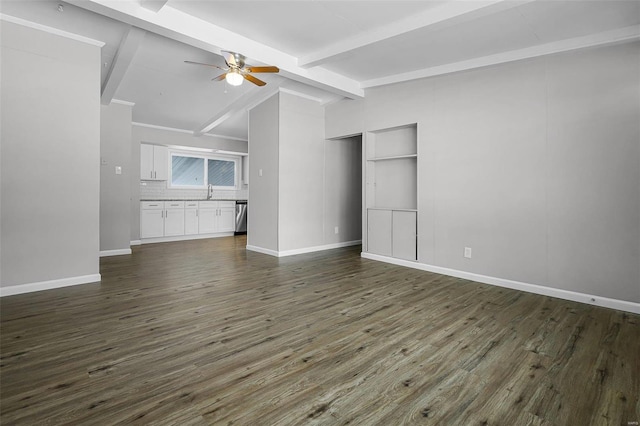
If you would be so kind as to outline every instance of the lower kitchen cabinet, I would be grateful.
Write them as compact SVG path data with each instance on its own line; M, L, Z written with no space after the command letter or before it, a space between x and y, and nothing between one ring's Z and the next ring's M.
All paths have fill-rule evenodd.
M152 238L164 236L164 202L156 202L154 203L142 203L140 213L141 216L140 225L141 238Z
M193 202L185 202L184 221L185 235L195 235L199 233L198 214L198 201Z
M200 234L207 233L232 232L235 230L235 201L201 201L199 204L199 219L198 221Z
M217 226L217 232L235 232L235 202L224 202L220 202L218 221Z
M203 234L216 232L217 228L217 211L218 213L217 203L213 202L200 202L200 205L198 213L198 221L199 233Z
M165 202L164 234L164 236L179 236L185 234L185 213L184 202L180 201L181 202Z
M235 232L235 201L154 201L143 201L141 205L140 215L141 225L141 239L222 233Z

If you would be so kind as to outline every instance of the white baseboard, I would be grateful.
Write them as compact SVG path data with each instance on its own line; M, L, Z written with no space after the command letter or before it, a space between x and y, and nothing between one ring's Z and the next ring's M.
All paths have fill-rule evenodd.
M268 249L250 245L247 245L246 248L248 250L257 252L277 257L283 257L314 252L327 250L351 246L357 245L361 244L361 240L357 240L353 241L336 243L326 245L310 247L298 249L279 251Z
M122 249L108 250L100 251L99 254L100 257L116 256L121 255L128 255L132 254L132 250L130 248L128 249Z
M351 241L324 245L298 249L288 250L278 252L278 256L281 257L289 256L308 253L327 250L357 245L361 244L361 240L357 240L355 241Z
M130 241L130 246L136 246L141 245L141 240L134 240Z
M217 238L221 237L234 236L234 232L224 232L226 233L207 234L203 234L185 235L168 237L146 238L141 240L141 244L145 244L165 242L170 242L190 240L200 239Z
M101 282L101 274L93 274L89 275L79 276L53 280L31 283L17 285L5 287L0 287L0 297L53 289L83 284Z
M246 250L252 251L277 257L279 257L278 252L279 251L264 248L247 244L246 246Z
M555 288L494 277L436 266L363 252L362 251L361 257L369 259L436 273L470 280L483 283L528 292L592 305L605 307L633 313L640 314L640 303L608 298L601 296L593 295Z

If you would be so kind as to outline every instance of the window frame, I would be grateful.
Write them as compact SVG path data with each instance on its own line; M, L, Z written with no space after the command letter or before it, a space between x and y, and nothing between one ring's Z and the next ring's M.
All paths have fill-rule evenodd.
M209 160L214 160L225 161L234 163L234 186L212 186L212 190L220 190L237 191L239 188L239 162L241 161L241 157L237 156L231 156L216 154L212 154L210 155L181 150L176 150L170 149L168 157L168 174L167 187L171 189L208 189L209 182L208 181L208 168ZM176 185L172 183L173 167L173 156L183 157L200 158L204 159L203 176L203 185Z

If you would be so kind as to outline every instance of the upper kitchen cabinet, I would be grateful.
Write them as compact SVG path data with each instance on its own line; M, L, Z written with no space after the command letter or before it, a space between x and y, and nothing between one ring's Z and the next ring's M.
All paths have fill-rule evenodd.
M153 180L164 181L168 179L168 147L148 144L141 144L141 157L140 176L141 180Z

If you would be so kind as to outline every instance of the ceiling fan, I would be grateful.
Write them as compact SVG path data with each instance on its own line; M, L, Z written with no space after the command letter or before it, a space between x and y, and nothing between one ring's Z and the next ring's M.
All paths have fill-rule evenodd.
M250 66L245 63L245 56L237 53L226 51L222 51L227 67L226 69L216 65L190 61L184 61L185 63L208 66L225 71L224 73L211 80L217 81L226 80L230 85L237 86L241 85L245 79L258 86L265 86L265 82L251 75L251 73L278 73L279 69L275 66Z

